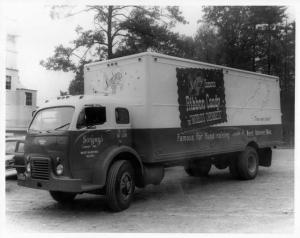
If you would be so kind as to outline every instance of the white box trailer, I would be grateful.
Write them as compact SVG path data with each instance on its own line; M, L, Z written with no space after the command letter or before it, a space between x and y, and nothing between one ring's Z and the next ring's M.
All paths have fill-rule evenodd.
M272 147L281 142L281 119L279 77L277 77L185 59L155 53L147 52L102 62L93 63L85 66L85 73L84 90L85 94L104 94L122 100L130 99L135 101L130 107L131 126L138 139L136 140L137 150L141 149L144 155L148 147L148 153L144 158L145 162L172 161L176 159L189 158L193 156L203 156L244 150L247 144L252 143L258 148Z
M139 54L88 64L84 68L84 95L71 97L67 96L48 101L36 111L29 127L25 143L24 168L18 167L18 184L27 187L49 190L52 197L56 200L64 203L73 199L79 193L101 193L106 195L110 208L115 211L125 210L131 202L135 186L143 187L149 184L159 184L164 176L164 168L181 164L190 176L207 176L212 165L220 169L229 168L232 175L240 179L252 179L256 177L259 166L271 166L271 148L281 143L281 120L279 79L276 77L215 65L148 52Z

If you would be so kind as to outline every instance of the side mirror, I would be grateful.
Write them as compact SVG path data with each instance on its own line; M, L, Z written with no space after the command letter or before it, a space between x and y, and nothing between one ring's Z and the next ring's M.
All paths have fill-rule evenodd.
M32 117L33 117L36 111L35 109L33 112L32 110Z

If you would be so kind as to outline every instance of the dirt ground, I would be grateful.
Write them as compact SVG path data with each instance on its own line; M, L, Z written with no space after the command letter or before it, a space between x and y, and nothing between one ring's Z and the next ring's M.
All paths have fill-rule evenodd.
M8 233L15 232L124 232L155 232L226 233L230 232L255 233L288 233L293 232L294 214L294 150L283 149L273 151L273 161L272 167L268 168L261 167L257 179L249 181L241 181L233 180L230 176L228 170L218 170L213 168L208 178L197 178L189 177L184 171L182 167L175 167L166 170L166 175L160 186L149 186L143 189L137 189L134 196L134 201L129 209L120 213L111 213L106 207L104 196L86 194L78 195L74 203L64 206L57 204L46 191L31 189L17 186L15 179L6 179L6 228Z

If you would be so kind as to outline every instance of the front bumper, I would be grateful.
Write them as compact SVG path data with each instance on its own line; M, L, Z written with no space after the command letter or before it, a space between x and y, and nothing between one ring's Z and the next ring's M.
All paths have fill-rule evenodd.
M74 179L67 177L58 177L51 173L49 180L37 179L32 178L26 173L18 173L17 175L18 181L18 185L31 188L47 190L54 191L71 192L76 193L80 193L98 190L99 189L103 189L103 187L104 186L87 183L83 183L81 179Z
M66 177L56 177L53 175L50 176L49 180L35 179L31 178L27 173L20 173L16 176L18 176L18 185L32 188L48 190L57 191L70 192L74 192L79 193L84 191L85 190L82 185L82 183L80 179L73 179Z

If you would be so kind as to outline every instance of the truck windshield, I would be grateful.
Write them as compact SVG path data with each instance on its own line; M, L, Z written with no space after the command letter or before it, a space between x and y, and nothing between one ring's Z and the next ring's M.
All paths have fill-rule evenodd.
M69 107L60 107L43 109L36 114L29 128L29 131L47 131L47 132L55 130L66 130L68 129L72 119L74 111L73 107L67 106Z

